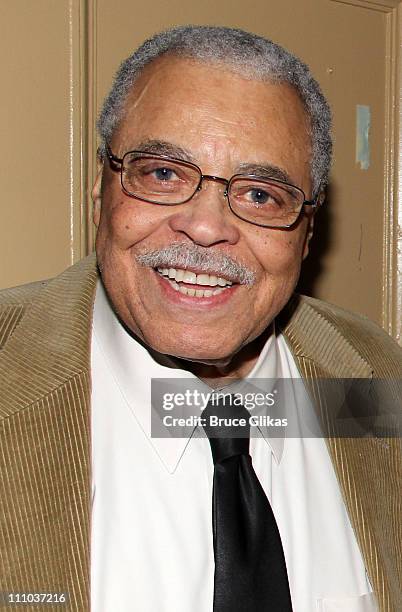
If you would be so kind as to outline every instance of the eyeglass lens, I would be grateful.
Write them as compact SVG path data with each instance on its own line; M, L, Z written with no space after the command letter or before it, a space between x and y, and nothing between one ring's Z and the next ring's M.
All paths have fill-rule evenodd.
M155 203L168 205L179 204L189 200L196 192L201 180L201 172L196 166L175 160L163 159L146 154L129 153L124 156L122 171L122 183L126 192L143 200ZM297 218L304 201L304 194L297 188L273 180L236 176L229 181L228 196L230 207L237 216L249 222L264 225L278 226L292 224Z

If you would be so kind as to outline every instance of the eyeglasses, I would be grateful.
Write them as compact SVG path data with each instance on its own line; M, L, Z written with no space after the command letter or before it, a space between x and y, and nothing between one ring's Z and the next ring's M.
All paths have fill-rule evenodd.
M307 201L303 191L299 188L280 180L260 177L256 175L235 174L229 180L211 175L203 175L201 169L195 164L167 156L139 151L127 151L122 158L117 158L106 144L106 151L112 170L119 170L114 165L120 165L121 186L124 192L130 196L148 203L172 206L186 203L200 190L205 179L225 184L224 195L233 214L245 221L258 226L270 228L289 228L296 223L304 206L318 207L319 203L318 199Z

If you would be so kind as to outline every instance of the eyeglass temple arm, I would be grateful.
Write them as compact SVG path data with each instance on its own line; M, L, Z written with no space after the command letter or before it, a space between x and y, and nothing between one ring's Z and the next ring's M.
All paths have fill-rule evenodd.
M303 206L307 206L305 205L312 206L314 208L318 207L319 204L317 198L316 198L312 200L306 200L303 202Z
M309 205L315 208L319 208L322 204L325 198L325 197L320 185L317 191L317 195L311 200L306 200L303 202L303 206L305 205Z
M121 158L119 158L113 154L108 144L106 143L105 142L105 147L106 153L109 159L112 161L121 165L123 161L123 159Z

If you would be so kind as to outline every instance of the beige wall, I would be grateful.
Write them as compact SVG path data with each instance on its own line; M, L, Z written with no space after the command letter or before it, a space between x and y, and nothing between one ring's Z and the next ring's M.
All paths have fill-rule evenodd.
M86 233L81 224L80 161L80 108L78 91L80 76L79 56L80 50L78 2L63 0L16 0L12 2L0 0L0 18L1 26L0 49L2 83L0 123L1 129L2 161L0 165L1 201L0 252L1 257L0 286L13 285L55 274L82 256L81 235Z
M0 0L0 16L3 24L7 23L0 45L4 78L3 112L0 119L3 136L3 159L1 179L3 194L0 250L3 262L0 278L0 287L54 275L92 249L92 230L89 220L90 206L88 194L94 171L95 157L94 121L97 111L120 61L147 36L162 28L183 23L223 24L247 29L268 36L293 51L309 63L334 108L335 153L334 166L327 204L318 216L316 233L301 284L302 289L370 317L381 324L396 337L400 337L400 263L398 259L398 185L399 83L397 79L400 34L400 1L279 0L257 0L245 10L244 3L227 0L200 3L154 0L151 10L142 3L131 0L16 0L12 3ZM356 105L368 105L371 110L370 146L371 150L370 167L364 171L356 161Z

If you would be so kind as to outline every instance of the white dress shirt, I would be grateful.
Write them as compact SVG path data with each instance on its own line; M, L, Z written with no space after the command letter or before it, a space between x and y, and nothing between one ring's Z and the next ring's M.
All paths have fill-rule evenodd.
M95 299L92 342L92 470L91 612L212 612L214 571L212 532L212 493L213 463L207 438L155 438L150 435L151 378L196 378L187 371L161 365L122 326L110 306L100 281ZM281 536L287 567L294 612L377 612L377 606L342 498L325 442L322 438L267 438L262 428L260 435L251 439L250 450L254 468L273 509ZM248 378L300 378L294 359L282 336L271 334Z

